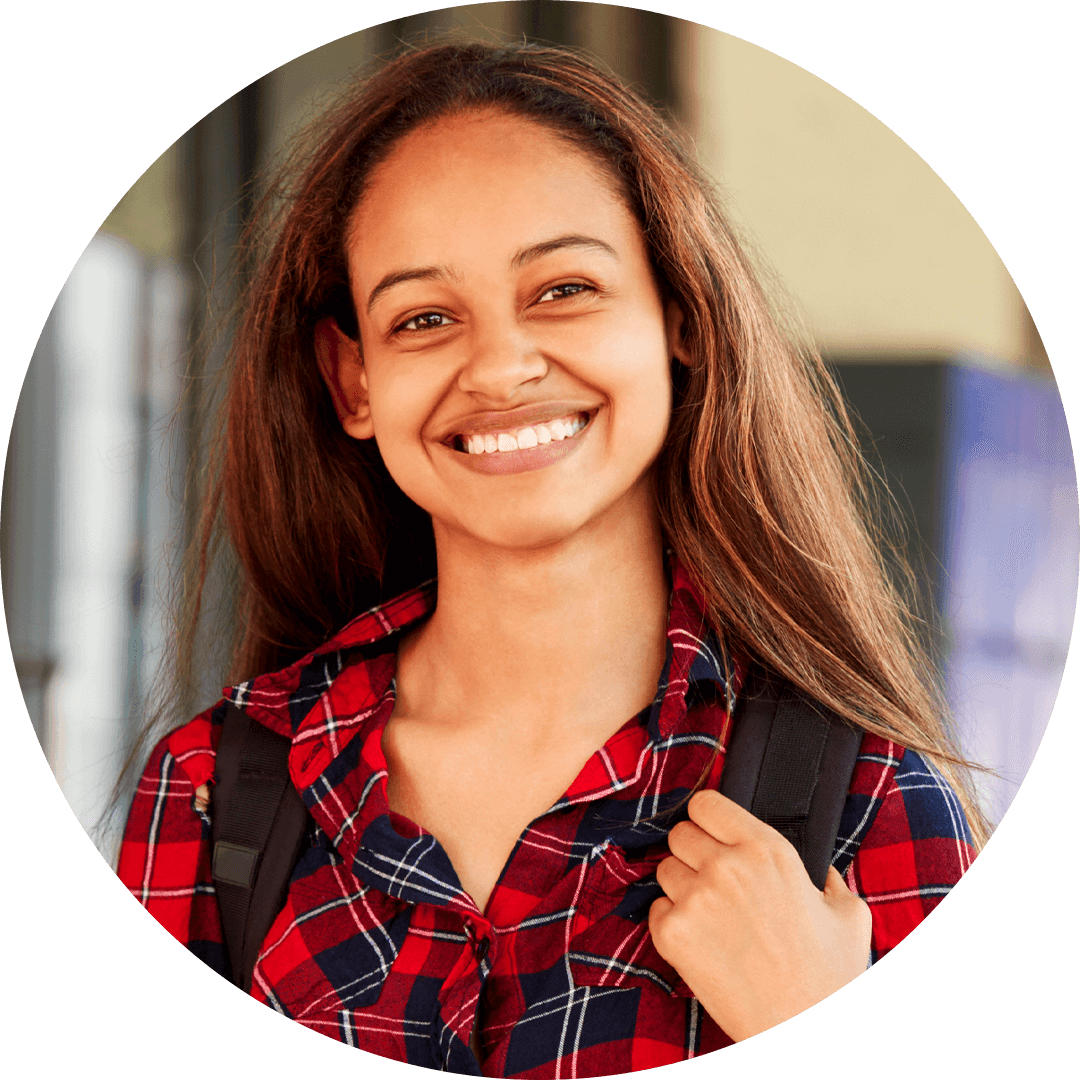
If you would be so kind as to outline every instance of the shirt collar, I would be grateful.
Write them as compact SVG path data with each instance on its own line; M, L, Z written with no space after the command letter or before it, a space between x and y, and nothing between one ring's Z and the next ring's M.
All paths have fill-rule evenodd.
M356 617L327 642L284 669L226 688L223 695L270 729L287 736L293 735L324 692L328 691L341 670L345 655L387 640L433 612L437 596L436 580L432 579L403 594ZM669 737L685 711L685 693L691 683L710 679L726 691L737 683L736 665L729 659L714 631L708 626L700 591L679 559L669 553L669 569L672 585L665 664L648 720L649 733L657 741Z
M386 799L386 764L381 745L382 732L393 710L397 635L431 613L436 603L436 582L431 581L355 618L329 641L289 667L226 689L225 696L259 722L292 740L289 773L320 827L360 879L402 899L472 908L440 846L407 821L390 812ZM688 779L657 768L656 761L675 745L696 744L711 754L723 749L733 695L741 674L707 624L700 592L682 564L672 555L668 567L672 585L665 661L654 701L592 756L558 806L594 801L588 812L608 829L625 817L611 837L628 845L656 838L643 825L684 793ZM728 709L688 711L688 693L695 683L710 681Z

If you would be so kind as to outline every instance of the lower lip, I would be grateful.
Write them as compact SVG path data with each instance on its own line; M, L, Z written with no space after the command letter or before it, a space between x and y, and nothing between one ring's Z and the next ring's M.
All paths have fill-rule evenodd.
M574 436L559 441L555 440L537 447L506 452L471 454L447 448L462 465L476 472L492 475L504 475L541 469L567 456L577 448L591 429L595 415L587 425Z

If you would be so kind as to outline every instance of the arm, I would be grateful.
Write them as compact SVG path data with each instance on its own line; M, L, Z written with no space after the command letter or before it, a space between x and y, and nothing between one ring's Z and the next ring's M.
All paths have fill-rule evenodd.
M215 893L211 873L210 817L196 805L196 789L208 781L213 767L214 728L210 713L204 713L160 742L153 751L135 792L119 857L118 875L135 897L177 939L217 971L225 975L227 966Z
M938 772L918 754L907 749L895 767L889 769L872 806L873 818L852 840L843 839L845 820L836 863L843 869L848 888L869 904L873 925L871 958L874 963L904 939L942 900L972 863L975 853L971 835L957 796ZM845 844L856 849L849 861L842 855ZM865 789L873 783L872 775L862 777ZM852 787L860 783L861 760ZM855 816L845 812L845 818L854 821Z
M681 974L712 1018L733 1038L740 1040L785 1020L839 989L902 939L940 900L971 862L970 836L954 793L920 757L868 736L855 772L834 861L847 866L847 883L833 867L823 893L814 889L793 847L779 834L715 791L700 792L690 801L690 820L674 827L669 839L672 855L658 867L657 878L667 895L655 902L649 916L656 948Z

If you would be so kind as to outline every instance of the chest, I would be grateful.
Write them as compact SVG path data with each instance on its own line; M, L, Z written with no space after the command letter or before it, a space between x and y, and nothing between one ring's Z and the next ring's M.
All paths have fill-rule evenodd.
M387 797L390 809L410 819L437 838L450 860L464 889L482 912L514 849L531 822L542 816L561 798L595 750L595 737L524 741L505 731L435 728L396 714L388 724L381 741L388 768Z

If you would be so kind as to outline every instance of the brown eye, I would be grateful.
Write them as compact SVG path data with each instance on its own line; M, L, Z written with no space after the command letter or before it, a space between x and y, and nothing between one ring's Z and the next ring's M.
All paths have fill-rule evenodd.
M566 283L551 287L539 298L538 303L547 302L572 296L588 290L590 287L580 283Z
M453 321L447 316L437 312L426 312L414 316L399 325L398 330L411 331L420 331L445 327Z

